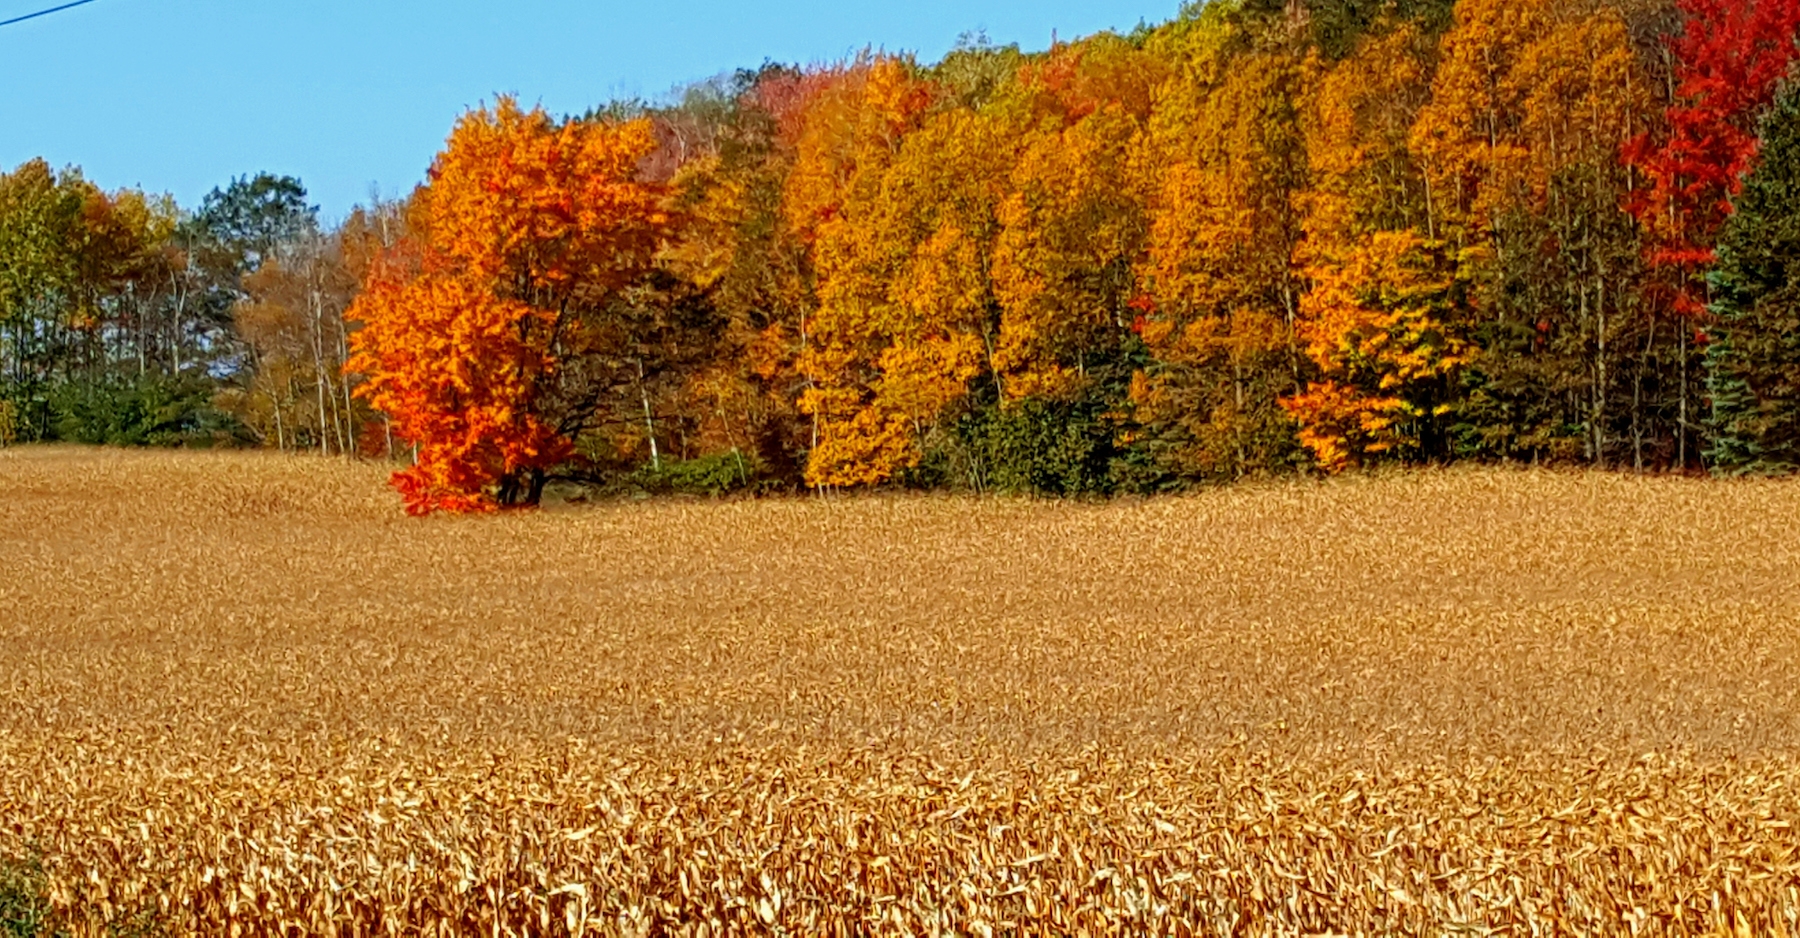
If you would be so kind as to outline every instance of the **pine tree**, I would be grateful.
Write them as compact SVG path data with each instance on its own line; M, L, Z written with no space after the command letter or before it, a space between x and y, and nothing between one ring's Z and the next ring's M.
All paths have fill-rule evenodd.
M1800 86L1788 86L1763 120L1760 162L1747 176L1718 246L1718 263L1711 276L1716 321L1707 353L1708 385L1712 403L1713 444L1708 456L1716 472L1764 474L1800 470Z

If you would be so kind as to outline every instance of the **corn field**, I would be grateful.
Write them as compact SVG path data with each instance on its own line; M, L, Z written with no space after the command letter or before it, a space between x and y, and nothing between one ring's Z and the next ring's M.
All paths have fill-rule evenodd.
M149 453L22 447L0 452L0 863L43 870L32 879L51 934L626 935L1800 934L1800 572L1800 485L1480 469L1246 486L1163 500L1072 503L918 497L565 505L530 514L420 521L396 517L378 467L270 454Z

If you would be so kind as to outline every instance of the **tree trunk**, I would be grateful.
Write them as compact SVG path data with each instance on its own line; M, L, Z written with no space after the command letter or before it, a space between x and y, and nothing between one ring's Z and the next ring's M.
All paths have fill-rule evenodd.
M347 329L342 311L335 317L339 343L339 359L336 363L342 395L344 410L346 453L357 453L359 449L357 438L356 414L353 403L349 377L343 372L348 359ZM391 438L388 447L391 460Z
M1652 316L1649 321L1644 350L1634 374L1633 398L1631 419L1634 454L1634 469L1639 473L1643 473L1643 433L1641 419L1641 411L1643 372L1650 362L1653 351L1656 321Z
M1608 390L1607 333L1607 321L1605 307L1604 275L1596 282L1596 311L1598 344L1596 357L1597 383L1595 398L1595 430L1596 464L1602 467L1606 465L1606 401Z
M281 412L282 406L281 402L271 390L270 396L274 418L277 430L278 452L285 453L285 435Z
M640 389L647 435L652 461L653 470L660 472L660 458L656 438L651 406L649 401L645 379L645 369L641 358L637 362L640 379Z
M1678 421L1678 463L1681 472L1686 473L1688 466L1686 451L1688 420L1688 385L1687 324L1681 323L1678 346L1680 362L1679 367L1680 383Z

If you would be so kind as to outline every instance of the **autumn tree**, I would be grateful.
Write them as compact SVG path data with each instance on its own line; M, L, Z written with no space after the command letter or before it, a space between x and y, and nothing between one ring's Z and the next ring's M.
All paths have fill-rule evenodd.
M349 316L358 323L349 369L367 377L357 393L392 418L396 435L419 446L417 463L393 478L410 512L464 511L538 502L550 471L573 455L573 441L642 360L635 339L630 292L652 268L669 225L662 187L639 179L639 163L656 145L649 122L554 121L540 109L525 112L509 97L463 117L432 167L429 184L420 194L420 232L377 264Z
M1645 128L1623 148L1624 159L1643 173L1650 185L1634 193L1628 207L1653 232L1653 263L1676 272L1676 311L1688 316L1703 312L1706 297L1699 277L1712 262L1715 239L1732 210L1731 200L1758 153L1757 122L1792 69L1800 23L1800 0L1680 0L1679 8L1686 21L1681 33L1666 42L1675 63L1672 97L1660 126Z
M1324 469L1333 471L1379 459L1416 457L1443 452L1444 418L1451 412L1456 372L1470 361L1474 348L1457 333L1461 285L1452 278L1439 246L1422 241L1415 231L1373 233L1356 249L1315 270L1317 281L1302 302L1304 315L1301 331L1308 355L1321 377L1301 393L1282 399L1282 406L1300 424L1299 437Z
M1689 463L1688 437L1698 428L1689 395L1691 346L1703 343L1709 299L1705 275L1715 260L1714 246L1745 173L1752 167L1758 148L1756 123L1793 67L1796 31L1800 29L1800 3L1795 0L1683 0L1677 5L1686 22L1679 35L1668 37L1663 47L1673 64L1664 113L1622 148L1623 160L1644 178L1625 204L1648 232L1647 260L1658 276L1650 280L1653 313L1670 318L1667 328L1678 341L1677 464Z
M349 326L344 316L360 285L345 255L344 232L328 233L313 231L270 248L256 271L243 278L244 297L233 310L236 331L253 356L253 371L238 408L245 421L280 450L312 448L322 454L356 452L362 417L352 397L352 384L342 370L349 353Z
M693 419L696 444L704 451L730 453L744 483L756 473L781 484L798 485L810 439L810 419L797 408L807 381L798 368L808 317L815 307L812 258L801 236L783 220L782 195L794 158L797 119L832 70L809 72L770 64L690 91L661 118L684 128L686 156L670 181L683 225L666 254L669 270L707 298L722 325L713 354L684 378L676 405ZM710 131L692 129L710 123Z
M201 297L210 273L186 248L197 238L197 221L180 213L172 199L131 189L106 192L72 168L59 172L38 159L0 176L0 390L16 437L138 445L214 436L230 439L232 430L210 403L221 377L236 374L235 343L216 315L221 307Z
M1287 465L1294 447L1291 426L1276 402L1281 395L1300 391L1302 362L1295 329L1305 284L1292 258L1303 231L1296 196L1307 187L1308 169L1301 125L1307 69L1303 54L1284 33L1266 34L1210 10L1165 40L1180 69L1161 94L1151 120L1147 161L1156 168L1151 192L1146 256L1140 264L1142 288L1139 329L1155 360L1134 382L1139 416L1165 464L1181 477L1228 478Z
M1146 225L1133 162L1141 131L1139 122L1116 105L1108 105L1067 128L1051 128L1035 133L1011 172L1010 192L999 211L1001 229L994 251L994 279L1002 312L995 363L1007 386L1007 397L1067 398L1082 393L1100 367L1117 358L1119 346L1128 339L1135 312L1129 305L1136 293L1133 266L1142 249Z
M783 211L811 245L817 270L818 309L811 322L800 368L809 380L800 407L816 419L817 435L808 460L806 480L817 487L879 484L917 463L924 432L982 369L981 331L967 327L984 312L982 240L993 197L979 194L993 154L973 132L982 126L960 110L943 116L928 132L920 133L932 92L910 61L882 57L865 64L817 101L800 141Z
M1428 235L1448 242L1482 312L1477 341L1486 352L1472 368L1457 444L1466 453L1513 458L1577 458L1604 464L1629 440L1636 465L1644 465L1646 436L1652 431L1645 373L1658 340L1642 308L1639 234L1619 208L1630 194L1631 178L1615 159L1620 146L1640 130L1648 107L1648 79L1633 48L1631 27L1616 9L1572 7L1543 0L1463 0L1456 8L1456 25L1444 38L1430 101L1413 128L1412 146L1427 174Z
M818 485L868 485L913 471L930 452L958 465L933 468L973 487L1085 488L1094 477L1091 467L1013 472L1012 467L1040 461L1033 423L1068 418L1071 406L1087 409L1129 333L1132 274L1145 227L1131 162L1161 68L1118 37L1102 36L1022 62L1013 51L964 47L937 80L904 72L896 60L870 64L856 121L832 120L822 126L853 131L858 150L838 149L844 169L829 190L840 197L829 210L806 212L809 190L790 191L788 205L799 225L814 225L819 307L804 362L811 385L801 400L821 430L809 463L809 480ZM1095 423L1096 440L1072 445L1102 463L1113 431ZM803 157L793 181L816 178Z
M1019 78L1021 100L1008 118L1021 127L1021 140L1006 184L1009 192L999 209L1000 231L993 250L993 279L1002 314L994 363L1007 386L1006 398L1064 399L1083 394L1121 355L1121 347L1131 341L1137 291L1135 266L1142 257L1147 233L1145 174L1141 165L1154 90L1166 77L1157 60L1108 35L1053 51L1045 63L1026 67Z
M1157 90L1171 75L1166 63L1125 37L1103 34L1053 49L1041 58L1021 65L1012 85L996 94L985 111L1014 143L989 271L1000 318L993 347L993 398L978 394L978 405L960 428L977 486L1058 494L1110 490L1127 482L1118 472L1132 436L1131 377L1147 359L1136 331L1137 267L1145 254L1148 224L1144 156Z
M1328 472L1375 461L1442 456L1458 376L1475 351L1467 336L1466 291L1442 243L1433 237L1433 221L1425 194L1430 183L1410 149L1408 138L1431 97L1423 33L1410 22L1367 34L1354 54L1331 66L1321 78L1305 117L1308 157L1314 183L1303 196L1305 240L1296 246L1295 258L1309 282L1296 329L1312 369L1305 390L1283 396L1280 406L1298 424L1298 438Z

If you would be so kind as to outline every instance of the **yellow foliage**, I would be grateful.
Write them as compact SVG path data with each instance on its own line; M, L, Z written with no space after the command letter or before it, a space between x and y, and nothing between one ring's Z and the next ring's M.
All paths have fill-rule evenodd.
M1473 358L1474 347L1456 334L1452 316L1456 286L1439 252L1411 231L1374 233L1359 245L1310 270L1315 286L1302 302L1302 333L1307 354L1323 378L1304 392L1284 400L1282 405L1300 425L1300 438L1326 470L1338 470L1379 455L1403 455L1419 445L1417 418L1442 416L1445 380Z
M944 410L966 396L968 382L987 365L993 302L987 271L1009 152L996 124L963 107L922 119L922 83L906 86L898 63L876 63L860 102L874 112L855 119L860 131L841 145L863 155L833 193L834 209L813 227L818 303L798 365L811 384L799 407L815 419L818 439L806 467L809 484L827 486L877 484L919 461L918 441ZM895 137L908 120L915 128L901 139Z
M737 247L736 230L748 213L747 181L743 176L721 172L721 159L716 154L694 160L680 168L670 187L688 196L680 200L683 222L681 236L664 247L661 256L669 268L700 289L712 289L723 279L733 260Z
M1290 309L1294 287L1289 262L1299 234L1290 194L1304 183L1305 155L1297 109L1304 67L1283 54L1260 53L1243 56L1215 87L1176 95L1156 116L1152 159L1165 168L1154 202L1145 277L1160 309L1175 317L1221 315L1236 307L1253 306L1266 311Z
M1145 302L1137 327L1156 362L1144 383L1156 393L1137 398L1139 422L1182 427L1188 439L1178 450L1176 470L1229 478L1278 461L1286 421L1274 399L1298 379L1293 325L1303 285L1292 260L1301 233L1292 197L1306 184L1305 150L1300 119L1309 64L1282 52L1256 51L1226 55L1232 44L1230 29L1204 24L1181 37L1187 80L1171 82L1152 119L1145 163L1155 174L1147 194L1150 229L1138 271Z
M1370 231L1430 226L1423 179L1409 150L1409 134L1431 93L1430 77L1422 64L1424 40L1415 26L1407 25L1369 39L1352 55L1320 74L1305 116L1306 146L1312 184L1300 200L1307 238L1297 249L1296 258L1302 264L1311 263L1318 252L1329 252Z
M1011 173L1011 193L999 207L1000 232L993 251L993 290L1002 310L994 362L1010 399L1067 397L1083 390L1085 356L1110 352L1123 338L1133 315L1127 308L1135 289L1132 265L1142 250L1146 233L1140 172L1134 161L1143 143L1139 122L1117 104L1102 107L1068 128L1044 127L1031 135Z
M1571 166L1617 167L1619 148L1634 134L1633 122L1650 109L1650 82L1639 66L1628 27L1616 9L1599 9L1587 14L1550 0L1465 0L1457 5L1457 25L1443 40L1443 59L1433 83L1433 97L1413 129L1411 143L1430 176L1439 216L1453 229L1483 231L1504 207L1540 204L1552 179Z

